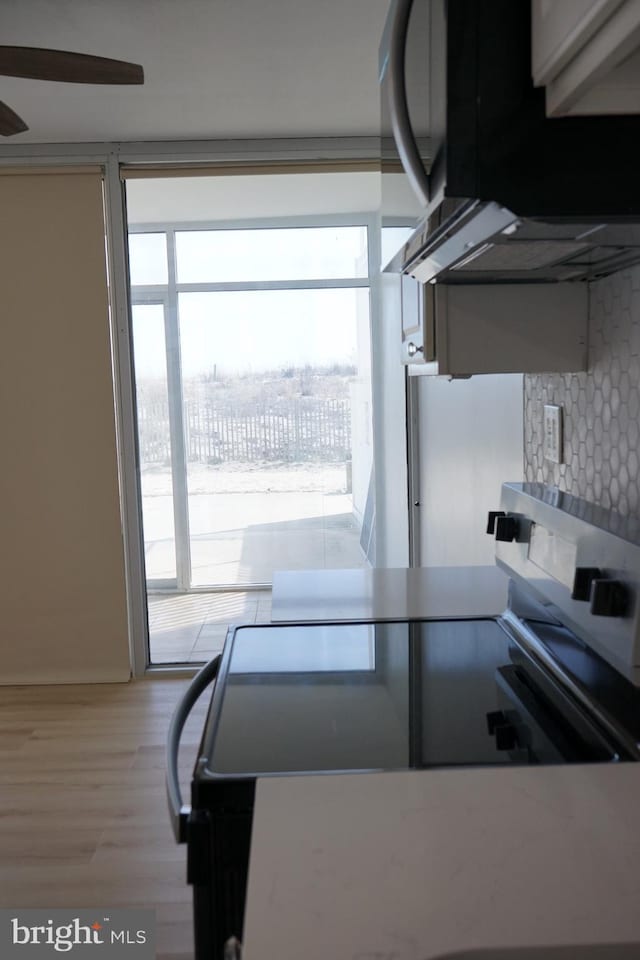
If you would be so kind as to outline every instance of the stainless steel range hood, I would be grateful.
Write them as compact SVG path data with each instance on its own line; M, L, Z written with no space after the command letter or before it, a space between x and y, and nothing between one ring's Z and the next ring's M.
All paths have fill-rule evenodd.
M421 224L387 267L386 271L407 273L421 282L474 283L529 283L596 279L640 261L640 222L608 222L604 219L522 217L498 203L446 198Z

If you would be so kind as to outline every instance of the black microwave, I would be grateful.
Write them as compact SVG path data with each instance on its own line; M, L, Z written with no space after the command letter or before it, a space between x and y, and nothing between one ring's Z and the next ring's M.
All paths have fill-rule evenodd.
M383 227L407 221L416 229L391 263L391 271L408 273L423 282L469 283L589 280L640 261L640 193L632 188L640 160L640 115L547 118L544 88L533 85L531 62L531 0L393 0L379 51L382 104ZM410 189L399 188L398 177L406 177Z

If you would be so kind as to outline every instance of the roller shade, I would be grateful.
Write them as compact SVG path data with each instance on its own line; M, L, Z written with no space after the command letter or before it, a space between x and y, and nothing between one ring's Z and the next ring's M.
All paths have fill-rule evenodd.
M0 431L3 467L0 473L0 497L3 515L0 578L2 585L3 683L47 683L128 680L129 668L123 545L120 517L105 248L101 168L3 170L0 176L2 328L0 359Z
M121 166L121 176L123 180L183 177L198 177L294 174L375 172L380 170L380 160L366 160L314 161L244 162L178 165L163 164L125 165Z

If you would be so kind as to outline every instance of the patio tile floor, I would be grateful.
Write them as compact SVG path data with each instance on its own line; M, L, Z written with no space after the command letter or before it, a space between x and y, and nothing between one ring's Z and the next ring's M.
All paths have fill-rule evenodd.
M149 633L152 664L203 662L221 652L228 627L244 623L268 622L271 614L271 589L245 591L238 590L225 592L172 594L149 594L148 599Z

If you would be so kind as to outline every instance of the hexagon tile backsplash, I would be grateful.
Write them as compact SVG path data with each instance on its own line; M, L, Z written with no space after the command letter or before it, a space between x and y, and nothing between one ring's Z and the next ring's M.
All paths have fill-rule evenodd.
M587 373L526 375L524 379L525 479L546 483L626 515L640 515L640 267L634 267L593 283L590 290L589 360ZM563 463L557 464L543 458L543 404L557 404L563 408L564 426Z

